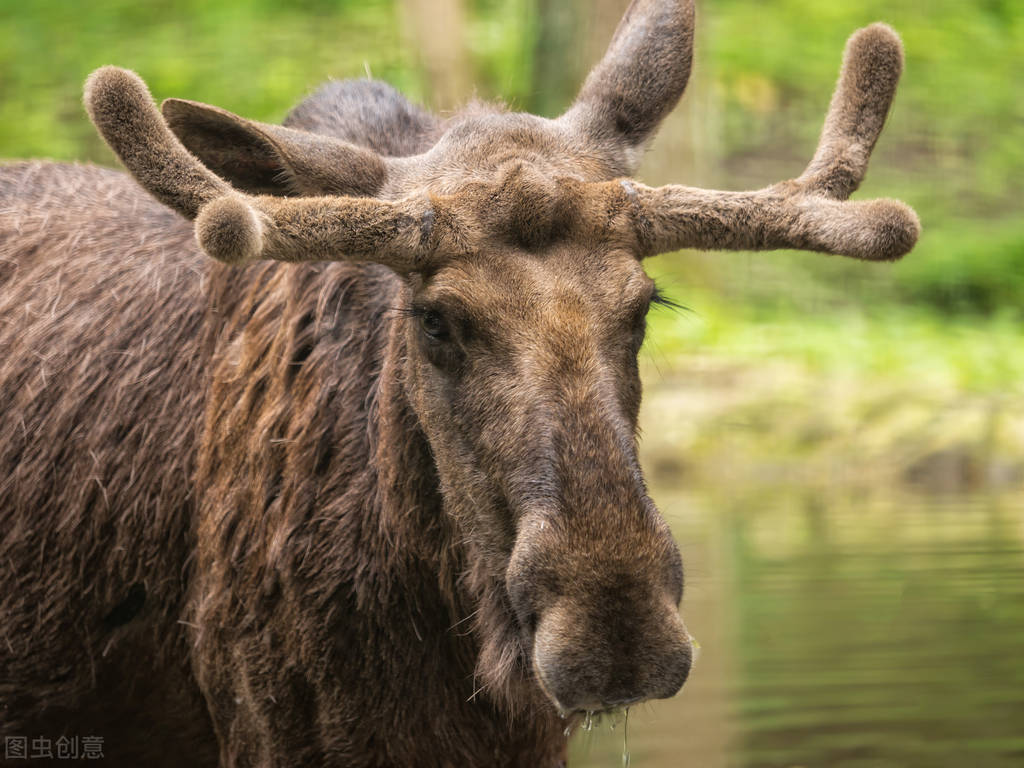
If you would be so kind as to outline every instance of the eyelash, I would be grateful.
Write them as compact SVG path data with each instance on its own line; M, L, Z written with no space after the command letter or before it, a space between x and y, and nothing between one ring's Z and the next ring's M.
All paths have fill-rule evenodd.
M424 319L430 315L435 315L441 320L442 331L437 334L432 333L423 328L423 332L432 339L439 341L445 340L448 335L446 323L444 316L438 311L428 307L416 306L410 307L394 308L394 311L403 316L418 319L422 325Z
M391 311L405 317L421 317L428 311L424 308L418 307L398 307L394 308L391 308Z
M690 311L690 308L677 302L668 296L656 285L650 301L650 305L668 308L674 311Z

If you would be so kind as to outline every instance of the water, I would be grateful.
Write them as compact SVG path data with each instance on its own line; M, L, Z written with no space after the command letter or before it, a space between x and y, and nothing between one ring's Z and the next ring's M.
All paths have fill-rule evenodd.
M630 764L635 768L797 768L1005 768L1024 766L1024 496L938 498L894 492L828 497L819 490L693 493L655 488L652 493L672 525L687 565L686 623L703 648L684 691L672 700L635 707L629 722L628 758L622 736L603 723L573 736L570 765L592 768Z

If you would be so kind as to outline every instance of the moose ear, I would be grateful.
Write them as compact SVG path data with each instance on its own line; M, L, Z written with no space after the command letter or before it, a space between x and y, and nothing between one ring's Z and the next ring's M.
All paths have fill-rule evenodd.
M188 100L168 99L162 103L162 112L168 125L185 147L207 167L232 184L236 189L254 194L371 196L377 193L386 180L387 170L384 160L374 152L331 137L245 119L219 108Z
M610 150L624 160L622 170L630 175L639 163L640 151L660 123L675 106L686 87L691 69L694 29L694 0L632 0L621 21L604 56L588 76L574 104L561 120L570 125L595 149Z

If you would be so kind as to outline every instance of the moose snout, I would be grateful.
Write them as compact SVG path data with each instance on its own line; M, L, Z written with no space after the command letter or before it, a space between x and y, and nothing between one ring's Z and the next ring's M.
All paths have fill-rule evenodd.
M688 677L692 661L692 644L677 607L681 594L682 572L677 550L670 540L658 558L602 558L596 553L571 550L555 557L549 542L538 547L517 546L506 581L538 684L562 713L609 710L651 699L669 698L678 692Z
M677 611L669 604L650 611L637 611L636 606L620 605L618 611L592 610L565 601L551 608L539 618L533 642L533 666L540 685L562 712L610 710L650 699L669 698L677 693L687 679L692 661L690 640Z

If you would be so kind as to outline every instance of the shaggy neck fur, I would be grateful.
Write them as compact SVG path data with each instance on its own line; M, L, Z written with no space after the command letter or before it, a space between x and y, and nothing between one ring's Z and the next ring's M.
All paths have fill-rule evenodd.
M429 447L408 402L404 388L405 330L400 281L382 267L333 264L295 267L263 265L247 270L245 296L231 313L238 323L224 326L211 366L211 383L197 477L200 494L198 553L191 614L201 687L216 692L222 742L254 762L285 751L314 761L342 753L348 765L371 765L383 753L395 764L421 763L425 754L437 755L438 765L487 764L503 754L506 764L556 765L566 743L557 716L525 677L502 589L476 563L470 545L445 512ZM237 296L240 272L215 266L211 284ZM262 670L260 690L236 687L252 668ZM259 726L230 738L240 719ZM252 732L273 734L260 746L248 740ZM308 741L308 718L319 723L314 744Z

